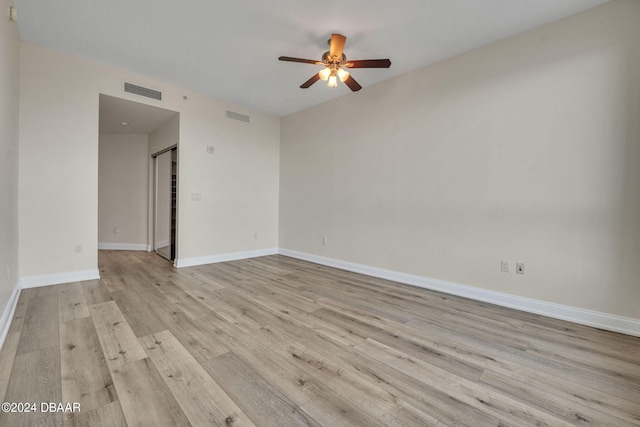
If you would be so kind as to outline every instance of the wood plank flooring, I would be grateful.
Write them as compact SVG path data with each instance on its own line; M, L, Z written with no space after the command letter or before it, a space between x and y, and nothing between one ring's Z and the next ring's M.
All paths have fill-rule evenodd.
M100 280L22 290L7 338L0 354L0 390L5 402L37 403L36 413L0 413L0 426L368 426L640 426L640 338L613 333L278 256L177 269L161 257L147 252L99 251ZM41 402L80 403L80 412L41 413Z

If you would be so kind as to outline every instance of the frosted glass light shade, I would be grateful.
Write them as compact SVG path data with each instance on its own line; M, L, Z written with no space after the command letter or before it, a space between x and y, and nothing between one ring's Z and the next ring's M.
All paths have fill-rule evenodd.
M341 82L344 82L349 76L349 72L341 68L340 68L337 70L337 74L340 79Z
M329 68L325 68L319 72L319 74L320 78L324 81L327 81L331 73L331 71Z

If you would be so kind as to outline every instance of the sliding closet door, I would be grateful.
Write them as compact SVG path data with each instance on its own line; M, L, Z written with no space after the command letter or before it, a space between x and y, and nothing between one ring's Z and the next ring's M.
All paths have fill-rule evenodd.
M163 153L155 157L155 213L154 248L157 253L167 259L172 260L175 255L172 252L172 194L172 150Z

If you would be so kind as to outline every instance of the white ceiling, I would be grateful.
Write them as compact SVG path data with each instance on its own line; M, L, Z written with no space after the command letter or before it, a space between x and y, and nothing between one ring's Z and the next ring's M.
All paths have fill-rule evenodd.
M391 69L354 69L352 74L366 90L367 86L492 42L526 31L604 3L609 0L274 0L191 0L187 1L165 0L14 0L18 15L18 25L21 39L26 42L65 52L142 74L223 100L279 116L283 116L351 92L342 84L332 90L321 81L305 91L298 86L318 71L318 65L278 62L280 55L317 59L327 50L327 40L334 31L347 37L345 53L349 59L391 58Z
M99 102L99 133L140 134L149 134L178 113L173 111L106 95L100 93Z

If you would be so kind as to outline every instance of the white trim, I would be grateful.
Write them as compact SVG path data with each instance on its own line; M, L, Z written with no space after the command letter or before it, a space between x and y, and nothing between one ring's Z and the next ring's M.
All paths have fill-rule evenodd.
M4 311L0 320L0 349L1 349L7 336L9 330L11 325L12 318L13 318L21 290L20 285L16 284L5 307Z
M201 265L237 260L257 257L278 254L278 248L267 248L258 250L238 252L216 255L200 257L177 259L175 261L174 266L178 268Z
M100 278L98 269L94 269L90 270L87 270L59 273L49 275L35 276L21 278L20 282L22 289L44 286L75 282L89 280L94 280Z
M98 250L120 250L143 251L151 251L150 245L137 243L98 243Z
M486 302L523 311L594 327L640 337L640 319L630 318L569 306L493 291L446 281L358 264L287 249L280 248L278 253L287 256L345 270L402 283Z

